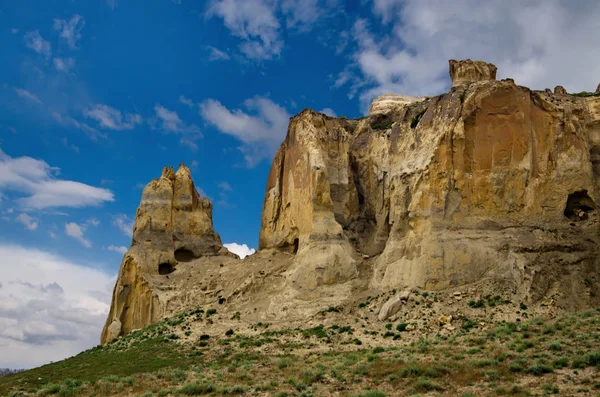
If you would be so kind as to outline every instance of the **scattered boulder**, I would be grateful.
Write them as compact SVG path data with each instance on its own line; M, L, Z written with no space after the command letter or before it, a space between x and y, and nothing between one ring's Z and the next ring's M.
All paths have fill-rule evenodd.
M437 320L440 327L444 327L450 325L452 321L453 318L452 315L447 315L449 316L444 315L440 315Z
M379 311L378 318L380 321L384 321L389 318L396 314L402 305L407 302L411 292L410 290L406 290L399 293L384 303Z

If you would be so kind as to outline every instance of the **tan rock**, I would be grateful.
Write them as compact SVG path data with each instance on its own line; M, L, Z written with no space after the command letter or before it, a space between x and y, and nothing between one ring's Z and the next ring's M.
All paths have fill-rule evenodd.
M562 86L558 85L554 88L554 94L557 95L565 95L567 94L567 90Z
M450 75L452 82L452 87L460 86L480 81L485 81L496 80L497 67L495 65L481 61L473 61L468 59L459 61L453 60L449 60L450 71Z
M410 290L404 291L394 296L384 303L379 311L378 316L379 321L383 321L395 315L403 304L406 303L410 295Z
M439 326L442 327L447 326L451 324L453 318L452 315L447 315L449 316L443 315L442 315L438 317L437 321Z
M412 103L421 101L425 99L424 97L390 94L384 94L374 99L371 104L369 110L369 115L372 115L382 113L388 113L398 109L399 108L408 105Z
M599 83L596 89L595 93L598 93L596 94L600 93L600 85Z

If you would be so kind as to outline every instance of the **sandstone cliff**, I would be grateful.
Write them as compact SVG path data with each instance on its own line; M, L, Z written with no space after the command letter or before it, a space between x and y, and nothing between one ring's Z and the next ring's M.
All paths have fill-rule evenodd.
M213 229L211 203L197 194L188 169L183 166L175 173L169 167L145 188L137 214L132 246L125 255L114 292L111 311L102 336L102 343L186 308L215 304L245 321L303 321L329 306L350 304L363 295L403 289L443 290L469 285L489 291L499 288L515 302L524 301L549 309L582 308L600 303L594 281L600 271L600 240L597 203L600 199L600 96L574 97L561 88L535 92L510 80L495 81L496 67L483 61L450 61L451 91L438 96L421 98L387 94L374 100L368 116L359 119L333 118L307 109L291 119L287 135L276 154L267 180L258 252L242 261L222 248L219 236Z

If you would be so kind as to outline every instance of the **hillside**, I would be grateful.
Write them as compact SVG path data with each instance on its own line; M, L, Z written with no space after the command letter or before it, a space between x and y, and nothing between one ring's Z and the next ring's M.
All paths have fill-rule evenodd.
M214 314L209 308L190 310L66 360L0 379L0 394L14 396L42 395L75 396L185 396L189 395L306 396L350 396L373 397L412 395L442 396L551 395L598 395L600 391L600 309L564 314L550 320L528 319L528 308L494 297L463 303L464 316L445 324L438 318L416 316L411 320L380 324L372 310L383 297L372 297L354 307L331 308L318 315L312 323L320 325L291 328L275 328L272 324L258 323L245 327L239 322L223 333L202 334L197 323L222 320L218 310ZM409 309L413 312L424 313L440 299L453 299L434 293L415 294ZM517 321L492 321L497 311L513 312Z

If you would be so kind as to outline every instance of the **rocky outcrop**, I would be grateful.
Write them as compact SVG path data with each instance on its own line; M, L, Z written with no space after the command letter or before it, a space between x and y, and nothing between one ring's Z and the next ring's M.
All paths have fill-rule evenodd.
M475 82L484 81L491 81L496 80L497 67L495 65L481 61L473 61L469 59L461 61L449 60L449 70L452 83L452 87L456 87Z
M595 92L596 94L600 94L600 84L598 84L598 85Z
M381 114L382 113L389 113L396 109L412 103L421 101L426 98L420 97L403 95L389 94L385 94L374 99L371 104L369 110L369 115Z
M306 109L292 119L286 139L277 153L267 183L259 248L277 248L298 252L287 280L295 290L316 292L319 287L347 283L354 279L368 277L370 287L379 290L409 287L441 289L490 278L509 283L523 296L538 298L555 288L565 293L585 274L598 270L598 228L597 224L598 174L595 168L595 126L599 118L590 101L570 96L534 91L515 85L512 80L495 81L496 67L490 63L467 61L449 61L453 87L449 93L396 107L360 120L331 119ZM367 257L370 265L360 273L360 263Z
M101 338L103 343L129 331L154 323L160 319L164 311L152 282L152 276L166 276L175 271L180 263L188 262L204 256L231 255L222 245L219 235L213 230L212 215L212 206L208 198L201 198L196 190L188 168L183 163L175 173L172 167L165 167L160 178L153 180L144 188L140 205L137 210L133 233L132 245L124 257L114 291L110 313Z
M557 95L566 95L568 94L566 90L563 86L559 85L557 85L554 89L554 94Z

